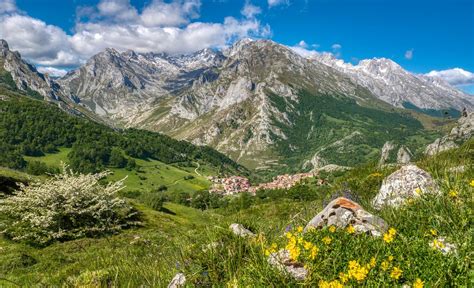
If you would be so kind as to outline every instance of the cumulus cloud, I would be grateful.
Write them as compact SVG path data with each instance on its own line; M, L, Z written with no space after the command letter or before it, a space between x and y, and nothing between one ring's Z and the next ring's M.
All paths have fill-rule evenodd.
M285 4L285 5L289 5L289 0L268 0L268 5L270 8L273 7Z
M260 7L254 5L249 2L251 1L246 1L245 5L244 6L241 11L241 14L245 16L247 18L254 18L254 17L262 12Z
M440 78L444 80L450 84L456 86L470 85L474 85L474 73L464 70L461 68L452 68L454 69L450 69L438 71L434 70L424 75L426 75L432 77Z
M17 11L15 0L2 0L0 3L0 15L3 14L11 13Z
M61 77L67 74L68 71L64 69L60 69L52 67L38 67L38 71L44 74L47 74L53 77Z
M62 67L79 65L95 54L109 47L121 50L131 49L140 52L149 52L186 53L209 47L222 47L237 39L247 37L266 37L270 35L270 29L268 25L263 25L255 16L261 12L260 8L247 1L242 10L243 18L226 17L222 23L199 22L201 1L197 0L175 0L171 1L153 0L139 12L128 0L101 0L96 6L86 7L79 7L77 11L77 21L72 34L68 34L60 28L31 17L17 10L13 0L1 0L0 11L9 11L0 14L0 37L8 41L12 49L20 51L25 58L36 64L53 67Z
M332 53L336 58L340 58L341 56L341 52L342 46L343 45L336 43L331 46L332 52Z
M409 49L411 50L407 50L404 55L405 59L410 60L413 58L414 49Z

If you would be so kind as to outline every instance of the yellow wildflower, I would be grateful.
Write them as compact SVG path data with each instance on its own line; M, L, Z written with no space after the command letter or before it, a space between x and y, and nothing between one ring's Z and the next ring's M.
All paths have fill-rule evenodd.
M347 233L351 234L355 233L355 228L351 225L349 225L346 229Z
M391 272L390 275L391 278L398 280L401 276L403 272L399 267L394 267Z
M431 235L436 236L437 236L438 233L436 229L430 229L430 231Z
M298 247L294 247L291 249L289 249L290 257L292 260L297 261L300 254L301 253L301 249Z
M454 190L450 190L448 194L449 196L449 197L453 198L457 198L458 194L458 192Z
M346 274L342 272L339 273L339 278L342 284L344 284L349 280L349 276Z
M390 265L388 261L383 261L381 264L381 269L384 271L388 270L389 266Z
M329 227L329 231L332 233L334 233L336 231L336 227L332 225Z
M418 278L414 281L413 286L413 288L423 288L424 286L424 282L419 278Z
M319 251L319 250L320 249L315 246L314 245L311 249L309 257L312 261L313 260L316 258Z
M342 288L343 286L338 280L334 280L330 282L322 280L318 283L318 287L321 288Z
M391 254L388 258L388 259L390 262L394 260L394 258Z
M310 250L313 246L314 245L310 242L309 241L305 241L303 246L305 250Z
M297 240L298 243L301 244L304 242L304 241L302 237L298 237Z
M396 230L394 228L390 228L383 236L383 240L387 243L391 243L393 240L396 234Z
M297 232L299 233L303 232L303 227L302 226L298 226L297 228Z
M371 268L374 268L376 265L376 258L374 257L373 256L370 260L369 264Z
M360 265L357 261L353 260L349 262L349 270L348 274L349 278L352 278L358 281L363 281L366 277L369 272L369 270L365 267Z
M434 239L432 243L432 247L435 249L440 249L445 248L445 246L443 242L439 241L436 239Z
M328 245L332 242L332 238L331 238L327 236L323 238L322 241L327 245Z
M418 195L419 195L423 192L422 191L420 188L416 188L415 190L415 194Z
M472 180L471 181L469 185L472 187L474 187L474 179Z
M286 238L289 239L293 237L293 234L291 232L287 232L286 234Z
M268 256L273 253L275 253L278 249L278 247L276 243L272 243L270 247L266 249L265 250L265 255Z

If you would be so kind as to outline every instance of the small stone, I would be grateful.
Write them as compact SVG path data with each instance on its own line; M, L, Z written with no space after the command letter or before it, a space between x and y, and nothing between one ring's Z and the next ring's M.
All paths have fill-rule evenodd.
M167 287L170 288L177 288L184 287L184 286L186 282L186 278L184 274L182 273L177 273L173 278Z
M401 147L400 147L397 153L397 163L400 164L406 164L410 163L412 154L410 150L407 147L403 146Z
M424 193L439 194L440 191L430 174L414 165L406 165L401 168L390 175L384 180L378 194L377 194L372 203L375 209L381 209L384 205L388 206L397 207L403 204L408 199L418 197Z
M234 223L229 226L229 227L234 234L236 235L244 238L249 237L255 237L255 234L249 230L247 229L242 225L237 223Z
M271 254L268 258L268 263L278 269L279 271L290 274L295 280L301 281L305 279L308 273L303 264L296 262L291 260L289 251L285 249L282 249L277 252Z
M439 251L444 255L446 255L450 253L456 253L457 249L456 250L456 245L450 243L446 241L447 240L443 237L439 237L434 241L430 242L429 245L430 247Z
M328 226L333 226L343 228L352 225L356 233L367 233L377 237L382 235L388 228L388 226L383 219L373 215L363 209L360 205L355 202L343 197L339 197L331 202L306 225L304 231L306 231L312 227L315 228L322 228Z

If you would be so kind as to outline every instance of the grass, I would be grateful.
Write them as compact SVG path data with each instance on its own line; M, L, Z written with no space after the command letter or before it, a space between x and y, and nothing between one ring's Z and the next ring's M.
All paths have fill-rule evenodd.
M373 210L369 203L378 190L383 179L397 168L380 169L375 165L365 165L339 175L326 175L331 185L331 192L322 194L316 201L296 201L285 199L254 205L247 209L234 212L221 208L213 210L202 211L166 202L164 212L154 211L138 203L133 204L143 213L143 227L127 230L117 235L101 238L87 238L61 243L55 243L45 248L35 248L0 237L0 287L33 286L77 286L96 287L107 286L130 287L165 287L176 272L184 272L189 286L220 287L315 287L324 281L341 280L340 273L348 274L350 261L356 260L359 265L370 265L360 282L352 278L345 285L355 287L400 287L405 284L412 286L418 278L425 283L425 287L470 287L474 284L473 253L472 197L474 190L469 184L474 178L472 140L460 148L442 153L436 157L421 159L417 164L431 173L443 191L440 197L425 196L399 209L384 208L381 212ZM284 274L280 273L268 264L265 250L275 243L279 250L289 243L284 231L289 228L298 237L296 227L303 226L322 209L324 205L335 192L349 188L366 210L381 217L396 231L393 242L387 243L381 238L350 234L344 228L331 232L328 228L300 235L303 239L318 247L319 251L315 259L311 259L303 249L298 259L309 271L308 279L298 282ZM446 237L447 241L456 245L456 254L444 255L428 246L438 236ZM259 235L253 240L240 238L229 232L228 225L234 222L241 223ZM191 171L170 167L167 175L176 179ZM449 168L465 165L465 172L450 172ZM395 266L401 270L399 277L391 276ZM155 170L149 170L140 162L148 178ZM331 237L331 242L326 244L326 237ZM159 171L168 170L160 166Z
M157 190L161 185L165 185L171 193L176 192L193 192L201 190L208 189L211 183L205 176L217 173L209 167L204 165L199 166L196 174L196 167L178 167L173 165L169 165L156 160L145 160L134 158L140 169L130 171L125 169L109 168L114 173L106 179L112 182L127 177L124 183L126 187L125 191L139 190L144 191ZM72 150L69 148L60 148L59 152L47 154L44 156L37 157L25 156L25 160L30 161L40 161L51 167L60 167L61 162L68 163L67 155ZM192 174L193 179L185 180L184 177Z

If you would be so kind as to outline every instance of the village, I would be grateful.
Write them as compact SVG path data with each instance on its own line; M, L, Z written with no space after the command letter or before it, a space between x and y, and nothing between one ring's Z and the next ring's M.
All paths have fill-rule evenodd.
M224 195L233 195L246 192L255 195L258 190L264 190L287 189L291 188L302 180L308 178L312 178L316 176L316 173L308 172L309 173L287 174L279 175L273 178L273 181L265 183L261 183L256 186L252 186L248 178L240 176L232 176L225 178L211 177L207 178L213 183L208 192Z

